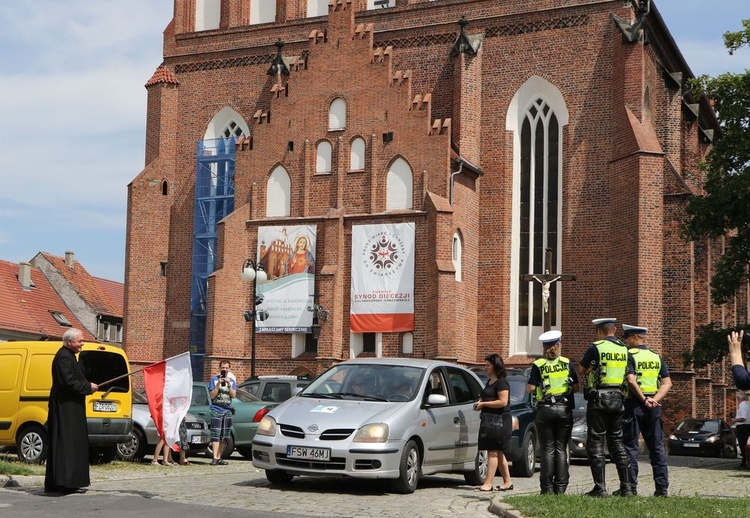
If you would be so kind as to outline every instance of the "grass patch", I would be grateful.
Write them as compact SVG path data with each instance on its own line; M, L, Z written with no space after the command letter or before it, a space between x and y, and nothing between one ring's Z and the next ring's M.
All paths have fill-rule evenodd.
M603 498L593 498L580 495L568 495L563 497L551 495L531 495L527 496L504 497L503 501L513 506L526 516L536 518L600 518L604 516L611 518L685 517L732 516L732 517L747 516L750 511L750 498L733 498L729 499L690 497L680 496L664 498L646 497L621 498L617 497Z
M6 455L0 454L0 474L5 475L43 475L46 467L38 465L32 465L20 462L15 455Z

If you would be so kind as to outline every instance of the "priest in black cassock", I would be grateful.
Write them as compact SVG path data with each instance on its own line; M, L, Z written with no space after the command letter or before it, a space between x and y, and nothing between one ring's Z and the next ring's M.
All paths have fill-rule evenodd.
M80 330L71 328L63 334L63 346L58 350L52 363L52 387L50 392L47 431L49 439L49 448L46 467L45 492L72 493L90 485L89 470L89 450L85 398L97 390L98 386L86 379L75 355L81 350L83 343L83 334Z

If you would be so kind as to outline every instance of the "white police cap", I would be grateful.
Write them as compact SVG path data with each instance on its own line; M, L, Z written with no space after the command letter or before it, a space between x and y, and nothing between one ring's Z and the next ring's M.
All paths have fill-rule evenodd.
M634 334L643 335L647 334L648 330L646 327L635 326L623 324L622 326L623 330L623 336L628 336Z
M600 319L596 319L592 320L592 324L596 327L602 327L608 325L614 325L618 319L614 318L598 318Z
M539 340L541 341L544 348L547 348L555 345L560 342L562 334L559 330L552 330L546 332L539 336Z

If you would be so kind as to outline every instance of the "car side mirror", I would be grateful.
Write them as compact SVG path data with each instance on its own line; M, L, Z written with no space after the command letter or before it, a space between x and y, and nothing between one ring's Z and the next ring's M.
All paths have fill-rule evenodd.
M441 394L430 394L427 399L427 404L430 406L442 406L448 404L448 399L445 395Z
M304 387L295 387L292 391L292 397L296 396L297 395L302 392L303 388Z

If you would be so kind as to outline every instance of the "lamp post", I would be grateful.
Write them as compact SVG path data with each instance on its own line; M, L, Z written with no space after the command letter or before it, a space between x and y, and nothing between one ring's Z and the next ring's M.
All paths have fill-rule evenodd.
M244 317L247 322L251 322L251 377L255 377L256 329L256 321L259 315L257 310L257 306L262 303L263 299L262 295L257 295L257 284L266 282L267 276L260 261L254 261L250 259L246 259L241 272L241 277L244 282L252 282L253 303L252 310L248 310L244 312ZM263 321L267 318L267 312L263 311L264 315Z
M317 292L314 295L314 302L312 306L308 306L307 310L313 313L312 335L315 342L316 352L318 347L318 341L321 329L321 323L325 323L329 319L330 312L321 305L317 303Z

